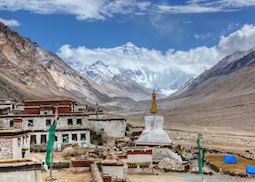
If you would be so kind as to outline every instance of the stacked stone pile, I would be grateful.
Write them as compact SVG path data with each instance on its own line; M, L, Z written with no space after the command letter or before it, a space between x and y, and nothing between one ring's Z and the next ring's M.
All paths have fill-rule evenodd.
M124 177L114 176L112 179L112 181L115 182L130 182L130 181L126 175L122 176Z
M209 168L207 167L203 167L202 172L203 170L203 174L212 175L213 175L213 171ZM191 171L193 173L198 173L198 167L194 167Z
M175 161L177 160L166 158L165 158L161 160L158 165L158 168L163 171L168 172L185 172L185 167L182 163Z
M164 148L161 148L157 149L153 149L153 159L154 161L159 160L163 160L161 159L167 158L172 159L179 162L182 162L182 160L181 156L180 156L176 153L170 150L171 149Z

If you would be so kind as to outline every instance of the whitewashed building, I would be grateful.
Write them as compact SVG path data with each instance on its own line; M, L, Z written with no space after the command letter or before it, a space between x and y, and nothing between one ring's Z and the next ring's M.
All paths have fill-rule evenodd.
M28 131L26 131L18 129L0 129L0 160L20 159L25 158L29 158L30 156L30 140L29 136Z
M18 114L0 115L0 127L7 128L18 128L31 131L31 135L30 140L31 148L35 148L41 146L46 145L48 138L48 132L49 128L53 123L56 116L56 112L58 112L58 118L57 125L55 135L55 141L54 143L56 149L59 145L62 146L68 143L90 144L90 130L92 130L99 134L100 132L104 132L107 136L112 137L121 137L125 136L126 129L127 123L125 119L121 118L108 118L101 114L96 116L94 112L86 112L88 113L78 111L79 107L72 101L68 100L57 100L55 101L24 101L24 110L22 114Z
M22 181L29 182L41 182L41 164L28 158L30 157L30 151L29 138L28 131L23 130L19 129L0 129L0 181L6 182L10 181L11 182L18 182Z

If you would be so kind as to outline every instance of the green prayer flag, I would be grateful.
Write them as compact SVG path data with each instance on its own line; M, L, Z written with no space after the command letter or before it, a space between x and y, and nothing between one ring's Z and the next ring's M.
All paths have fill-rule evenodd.
M49 129L48 136L49 136L48 139L46 153L47 151L46 156L46 163L49 167L51 163L51 154L54 141L55 135L56 122L54 120L54 122Z
M202 151L202 162L201 160L202 164L202 167L204 167L204 160L205 152L205 148L203 148Z
M198 162L198 174L202 174L202 167L201 156L201 152L200 141L199 136L197 140L198 154L197 160Z

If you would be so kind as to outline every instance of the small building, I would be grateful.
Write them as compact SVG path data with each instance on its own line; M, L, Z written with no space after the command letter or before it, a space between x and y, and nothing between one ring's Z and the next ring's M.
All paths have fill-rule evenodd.
M101 162L102 170L102 174L104 175L108 175L114 178L115 177L120 177L120 178L124 176L124 163L120 161L115 160L105 159L105 160Z
M23 130L19 129L0 129L0 160L20 159L25 158L29 158L30 156L30 140L29 136L28 131Z
M41 164L29 159L30 155L30 151L29 138L28 131L23 130L19 129L0 129L0 181L20 182L20 181L29 182L40 182L41 178Z
M41 180L41 164L32 160L26 159L21 159L19 160L0 160L0 181L5 182L40 182Z
M128 171L130 172L145 173L150 173L152 170L152 149L146 148L129 148L127 152L127 158L126 162L128 167Z
M13 99L0 99L0 115L5 115L13 113L18 113L22 111L23 109L23 103L17 101Z
M73 172L77 172L90 171L91 169L91 164L95 163L94 162L94 160L88 159L82 159L80 160L72 160L71 163L73 168Z

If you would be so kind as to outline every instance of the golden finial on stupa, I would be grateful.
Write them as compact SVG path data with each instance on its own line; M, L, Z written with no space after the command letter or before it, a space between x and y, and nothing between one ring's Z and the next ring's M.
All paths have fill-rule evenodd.
M151 113L154 114L158 113L157 112L157 108L156 99L156 94L155 90L153 90L152 97L151 109Z

